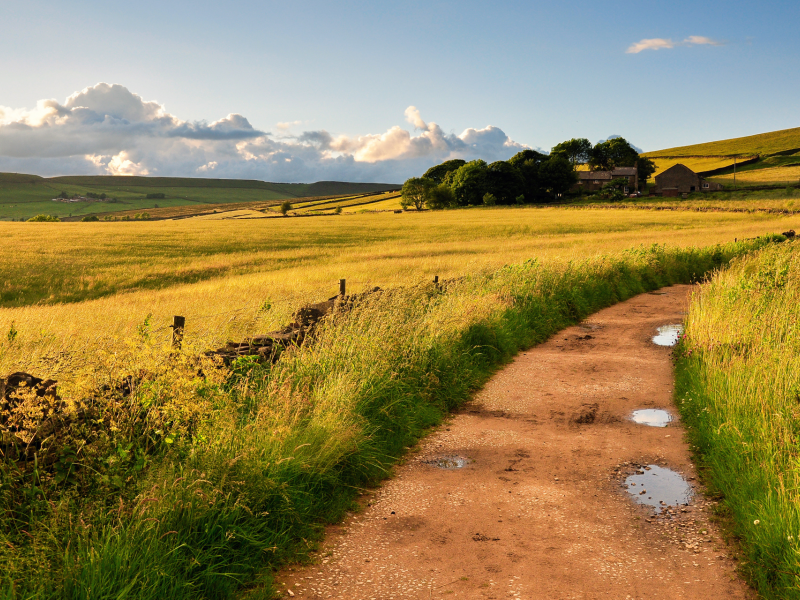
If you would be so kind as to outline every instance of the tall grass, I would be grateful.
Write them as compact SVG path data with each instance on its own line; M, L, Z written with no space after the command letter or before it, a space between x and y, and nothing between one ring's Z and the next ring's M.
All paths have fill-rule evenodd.
M764 597L777 599L800 598L800 393L800 247L794 244L762 249L759 253L735 260L728 269L720 272L695 292L687 317L686 336L679 350L676 396L711 488L722 497L732 532L740 539L745 561L741 566Z
M286 352L271 369L241 361L229 372L202 364L206 378L198 378L198 364L189 356L147 360L152 372L128 399L111 396L94 402L106 416L100 432L88 434L82 446L76 432L73 449L52 467L19 469L6 460L0 472L0 563L0 594L10 598L227 598L246 586L254 597L271 595L270 569L286 561L303 559L319 538L322 524L342 517L357 492L387 476L401 453L488 378L495 368L517 353L597 310L641 292L673 283L690 281L769 241L762 239L704 248L640 247L617 256L548 263L532 260L437 286L425 284L388 291L328 320L315 332L313 343ZM138 340L139 347L157 357L160 349Z

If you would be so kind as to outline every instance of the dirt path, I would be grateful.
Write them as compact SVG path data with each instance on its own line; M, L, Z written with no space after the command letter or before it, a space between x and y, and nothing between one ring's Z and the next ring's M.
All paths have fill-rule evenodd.
M330 529L317 565L282 572L278 578L296 597L366 600L465 598L582 599L607 598L702 599L755 597L737 576L715 527L708 522L709 507L699 494L691 505L657 515L632 501L622 482L641 465L663 465L681 473L696 486L688 450L672 399L671 350L650 342L657 326L681 322L689 286L675 286L658 293L641 295L597 314L519 356L489 382L472 403L424 441L384 487L365 498L365 511ZM665 408L677 419L665 428L637 425L627 417L639 408Z

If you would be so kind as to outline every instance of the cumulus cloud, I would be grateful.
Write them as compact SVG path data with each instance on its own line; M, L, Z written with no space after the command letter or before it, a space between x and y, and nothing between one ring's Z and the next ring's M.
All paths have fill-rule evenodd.
M413 133L397 125L382 133L352 136L334 135L323 129L291 134L288 130L303 123L298 121L277 124L279 137L257 129L241 114L230 114L214 122L181 120L156 101L148 101L119 84L100 83L72 95L63 103L53 100L42 100L32 109L16 109L0 106L0 171L30 172L42 175L91 174L181 176L205 176L260 179L285 182L332 180L400 182L423 171L432 165L453 158L495 160L506 159L525 147L511 139L498 127L468 128L458 135L444 132L437 123L425 121L416 107L410 105L405 112L406 121L415 128Z
M671 49L677 46L708 45L721 45L723 43L704 36L689 36L682 41L676 42L671 39L660 38L644 39L631 45L626 51L626 53L635 54L639 53L645 50Z

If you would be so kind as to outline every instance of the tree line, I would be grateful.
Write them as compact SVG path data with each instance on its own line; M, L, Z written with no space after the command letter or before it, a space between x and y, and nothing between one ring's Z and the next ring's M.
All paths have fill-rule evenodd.
M481 159L468 162L460 159L449 160L430 168L420 177L408 179L403 185L401 203L404 208L414 207L418 210L481 205L504 205L552 202L569 191L578 180L577 167L586 164L591 171L605 171L620 167L638 167L639 180L642 186L655 171L654 162L642 156L623 138L618 137L592 145L586 138L572 139L554 146L549 155L530 149L524 149L506 161L498 161L488 164ZM627 184L627 179L614 179L604 190L605 195L621 195L620 187Z

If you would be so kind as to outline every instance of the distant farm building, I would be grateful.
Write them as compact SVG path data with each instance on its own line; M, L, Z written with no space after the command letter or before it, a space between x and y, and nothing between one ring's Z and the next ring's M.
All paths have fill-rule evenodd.
M627 194L638 190L638 169L635 167L620 167L616 168L611 171L579 171L578 174L579 179L577 184L573 186L572 191L592 192L599 191L613 179L617 179L624 178L628 179L628 184L623 191Z
M655 188L653 191L657 194L669 197L675 197L681 194L699 191L707 192L710 191L718 191L724 189L721 184L707 181L702 177L684 165L679 163L672 166L655 177Z

